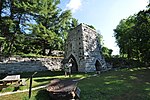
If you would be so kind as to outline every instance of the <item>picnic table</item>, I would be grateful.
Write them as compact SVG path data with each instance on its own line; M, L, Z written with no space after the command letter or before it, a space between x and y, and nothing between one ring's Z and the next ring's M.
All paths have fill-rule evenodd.
M20 81L20 75L8 75L10 76L6 76L3 80L2 78L3 84L4 85L8 84L6 83L11 83L11 85L14 81L15 82L19 83Z
M58 79L54 79L54 81L53 79L49 85L48 84L47 90L52 98L58 100L68 100L72 99L79 98L80 90L77 86L77 81L74 81L70 79L62 80Z

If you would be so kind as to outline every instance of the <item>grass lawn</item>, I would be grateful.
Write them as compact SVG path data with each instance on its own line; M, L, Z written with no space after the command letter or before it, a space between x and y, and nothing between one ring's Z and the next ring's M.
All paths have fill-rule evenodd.
M42 71L44 72L39 72L36 74L35 75L32 80L32 85L33 89L35 87L46 85L53 79L59 78L62 79L68 78L70 77L65 77L64 74L64 72L58 71L52 72L54 71ZM25 86L21 86L20 85L19 90L21 90L29 89L30 80L29 78L33 73L33 72L30 72L26 73L19 73L21 77L21 79L23 79L27 80L26 83L26 85ZM8 83L6 87L5 85L4 89L2 85L0 85L0 93L9 92L13 92L15 89L15 87L14 87L16 83L10 84L12 83ZM73 79L86 77L89 75L87 74L79 73L77 74L73 74L71 78L75 78Z
M96 77L88 78L84 80L80 81L78 85L82 91L81 92L81 100L150 100L150 69L140 68L135 68L131 69L123 69L116 71L112 71L104 73Z
M94 77L90 77L79 81L78 85L81 90L81 100L150 100L150 69L142 68L133 68L131 69L121 69L119 70L106 72ZM61 72L56 73L53 73L52 74L48 76L43 73L42 74L46 76L42 76L40 73L34 78L34 82L38 82L35 84L46 84L50 79L57 78L64 78L64 77ZM41 90L32 91L32 98L29 100L48 100L49 96L48 97L48 92L43 89L39 89ZM20 93L11 95L2 96L1 95L0 100L28 100L28 92L24 93ZM72 78L77 78L86 77L89 75L87 74L79 73L81 74L74 74ZM53 76L51 75L54 74Z

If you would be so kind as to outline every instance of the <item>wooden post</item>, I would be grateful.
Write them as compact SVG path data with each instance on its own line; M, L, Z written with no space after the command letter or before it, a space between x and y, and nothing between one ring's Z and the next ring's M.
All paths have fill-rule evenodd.
M30 79L30 80L29 93L29 99L31 97L32 85L32 75Z
M30 77L30 81L29 92L29 98L30 100L32 89L32 80L33 76L38 72L34 72L34 74Z

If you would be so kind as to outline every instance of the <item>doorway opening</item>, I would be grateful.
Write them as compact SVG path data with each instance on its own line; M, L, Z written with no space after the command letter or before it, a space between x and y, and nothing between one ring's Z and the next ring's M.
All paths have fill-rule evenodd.
M71 61L72 66L71 69L72 74L73 73L78 72L78 67L77 62L74 56L71 54L68 60L69 61Z
M101 63L97 60L96 59L95 68L96 66L96 71L101 71Z

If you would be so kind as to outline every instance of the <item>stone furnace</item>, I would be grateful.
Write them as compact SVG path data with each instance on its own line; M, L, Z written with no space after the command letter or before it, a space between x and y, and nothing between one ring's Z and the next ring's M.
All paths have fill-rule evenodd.
M74 72L78 72L76 71L83 72L87 72L100 71L104 69L105 69L106 65L104 58L102 55L101 49L101 45L99 43L97 36L97 32L93 29L84 24L80 24L75 28L69 31L65 46L65 52L64 59L64 63L67 63L70 59L72 63L71 71Z

